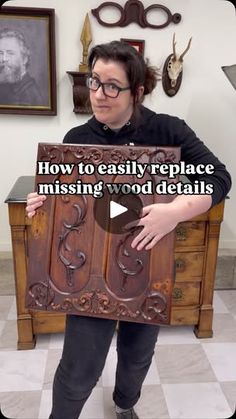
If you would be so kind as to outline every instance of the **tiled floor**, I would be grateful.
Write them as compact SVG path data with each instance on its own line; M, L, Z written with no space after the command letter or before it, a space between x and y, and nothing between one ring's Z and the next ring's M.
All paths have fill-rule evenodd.
M140 419L214 419L231 417L235 409L236 397L236 290L215 291L214 304L214 338L198 340L193 333L192 327L162 328L160 332L155 354L150 370L144 384L141 398L136 407ZM15 300L14 296L0 296L0 403L4 414L15 419L48 419L51 403L51 392L53 376L60 357L63 341L63 335L40 335L37 340L36 349L27 351L16 351L17 334L16 327ZM112 396L116 359L115 336L114 338L102 376L82 412L81 419L114 419Z

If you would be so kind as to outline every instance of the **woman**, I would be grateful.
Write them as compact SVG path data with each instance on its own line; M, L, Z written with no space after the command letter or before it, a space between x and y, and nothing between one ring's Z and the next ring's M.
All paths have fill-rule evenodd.
M213 175L190 176L190 180L204 180L206 184L212 184L214 189L212 195L179 195L171 203L149 205L143 209L143 213L138 225L144 227L133 241L131 246L140 250L144 248L149 250L165 235L174 229L176 225L206 211L225 197L230 188L230 176L223 165L207 148L184 122L175 117L154 113L141 105L144 96L153 90L157 82L157 71L148 65L137 51L127 44L115 41L110 43L96 46L90 51L89 64L91 75L88 79L91 103L94 115L86 124L72 129L65 136L64 143L103 144L123 145L131 142L137 145L181 146L181 160L194 164L214 164L215 170ZM65 339L62 357L54 378L52 412L49 419L77 419L86 401L101 375L109 348L116 326L116 321L68 315L66 324ZM116 419L139 419L133 408L140 396L141 387L150 366L159 330L158 326L120 321L117 342L118 363L116 373L116 381L113 397L116 407ZM28 195L27 208L28 217L32 217L46 198L33 193Z

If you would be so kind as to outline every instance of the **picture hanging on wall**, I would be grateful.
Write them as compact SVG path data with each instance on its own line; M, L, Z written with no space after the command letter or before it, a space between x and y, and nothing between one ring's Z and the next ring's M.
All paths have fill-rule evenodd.
M125 42L129 44L135 48L140 54L141 52L141 55L145 55L144 54L145 41L143 40L135 39L131 39L121 38L121 41Z
M54 9L38 8L10 7L2 7L0 10L0 113L21 114L48 115L56 115L57 111L56 94L56 75L55 52L55 14Z

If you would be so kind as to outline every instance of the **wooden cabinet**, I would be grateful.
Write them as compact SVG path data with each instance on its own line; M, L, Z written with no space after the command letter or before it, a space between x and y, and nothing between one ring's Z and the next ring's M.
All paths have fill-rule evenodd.
M176 272L176 278L172 298L172 306L171 325L177 325L182 324L193 325L196 336L200 338L206 338L211 337L213 333L212 329L213 309L212 304L216 265L221 221L223 220L224 202L221 202L206 213L202 214L187 222L181 223L176 228L175 256Z
M175 253L175 260L176 278L172 296L171 325L193 325L196 336L202 338L212 336L212 325L213 309L212 304L215 274L220 228L220 224L223 218L224 201L214 207L209 211L187 222L179 224L176 230ZM25 304L27 269L28 241L28 230L31 222L25 214L26 195L34 189L34 177L23 176L18 179L6 200L8 204L10 225L11 229L16 289L18 337L18 349L29 349L34 347L37 334L63 332L65 323L65 314L44 311L38 312L26 309Z

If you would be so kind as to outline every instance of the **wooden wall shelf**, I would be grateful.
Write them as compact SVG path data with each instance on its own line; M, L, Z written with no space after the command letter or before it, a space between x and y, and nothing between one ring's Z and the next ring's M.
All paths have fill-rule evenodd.
M89 97L89 90L86 85L86 80L88 73L71 71L67 71L71 79L73 88L73 99L74 107L73 111L74 113L85 114L92 114L92 110Z

